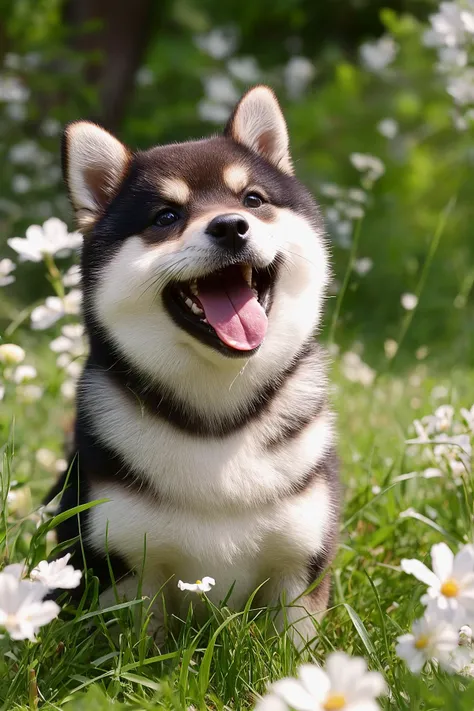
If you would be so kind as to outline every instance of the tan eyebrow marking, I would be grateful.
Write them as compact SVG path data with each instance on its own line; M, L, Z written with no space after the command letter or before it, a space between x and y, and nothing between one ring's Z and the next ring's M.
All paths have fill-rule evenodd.
M191 192L189 187L183 179L179 178L162 178L159 185L160 191L165 198L172 202L183 205L189 200Z
M226 184L233 192L238 193L244 189L248 183L249 176L247 170L238 164L232 164L225 167L223 171L223 179Z

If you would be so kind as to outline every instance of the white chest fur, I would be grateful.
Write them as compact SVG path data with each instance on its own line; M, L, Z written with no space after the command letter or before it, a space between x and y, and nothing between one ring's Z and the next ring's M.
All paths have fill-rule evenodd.
M250 511L226 514L217 512L212 516L187 510L176 510L171 506L156 504L144 495L130 492L122 487L94 486L92 492L94 498L109 498L108 503L92 508L89 540L93 546L103 552L106 548L105 539L109 550L120 552L131 566L141 571L143 554L146 549L145 582L156 590L169 578L181 579L192 582L206 575L216 578L216 586L211 595L217 601L222 600L234 584L232 602L236 605L242 604L259 583L284 570L286 576L303 568L310 558L321 550L332 520L332 514L326 482L318 482L311 490L300 495Z
M172 575L190 582L209 574L218 581L213 595L218 602L234 584L233 602L240 605L258 584L279 570L301 569L322 547L332 521L330 497L326 482L317 480L299 495L293 493L303 476L324 456L331 444L331 417L324 413L284 446L265 448L262 441L266 432L264 422L257 420L230 436L219 438L190 436L148 413L100 373L93 373L83 384L89 401L90 425L101 441L117 452L128 466L147 482L148 488L139 493L118 484L93 484L91 494L95 499L106 498L110 501L90 510L89 543L99 551L111 550L124 556L129 565L140 569L143 553L146 548L145 577L157 588Z

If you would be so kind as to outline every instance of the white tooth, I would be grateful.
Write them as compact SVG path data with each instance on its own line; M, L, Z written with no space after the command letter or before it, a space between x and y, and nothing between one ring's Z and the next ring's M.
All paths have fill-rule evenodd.
M203 312L203 310L198 307L195 303L192 303L191 309L193 313L197 315L201 315Z
M194 281L190 283L190 290L192 294L196 295L198 294L197 285L196 281Z
M258 297L258 292L254 287L252 290L255 296Z
M206 318L205 318L201 320L204 321L202 322L207 324L208 322Z
M193 306L194 305L192 300L189 297L185 299L185 303L191 310Z
M251 286L252 282L252 268L251 266L246 264L242 264L241 267L242 273L249 286Z

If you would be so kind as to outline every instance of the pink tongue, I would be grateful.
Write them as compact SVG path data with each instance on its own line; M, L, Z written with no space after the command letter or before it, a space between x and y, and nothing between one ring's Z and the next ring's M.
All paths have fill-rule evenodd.
M198 296L208 322L213 327L220 339L228 346L237 350L245 351L254 349L261 344L265 336L267 328L267 315L244 278L239 266L226 268L221 274L198 281Z

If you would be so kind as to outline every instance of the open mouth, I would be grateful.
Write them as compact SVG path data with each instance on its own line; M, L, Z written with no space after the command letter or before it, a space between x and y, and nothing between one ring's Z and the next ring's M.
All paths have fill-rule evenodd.
M168 285L163 293L163 301L172 318L178 325L203 342L230 356L248 356L257 350L264 340L267 330L268 320L267 316L271 305L271 293L275 275L275 267L271 265L263 269L258 269L248 264L240 264L227 267L202 277L186 282L174 282Z

